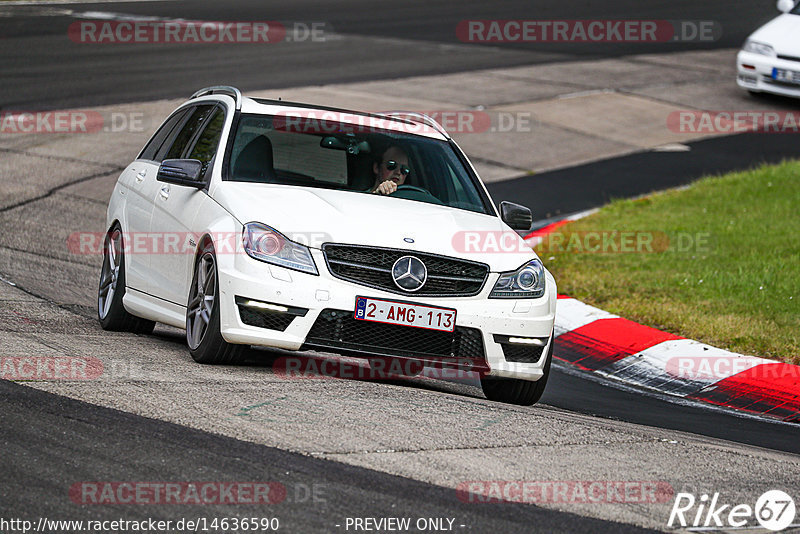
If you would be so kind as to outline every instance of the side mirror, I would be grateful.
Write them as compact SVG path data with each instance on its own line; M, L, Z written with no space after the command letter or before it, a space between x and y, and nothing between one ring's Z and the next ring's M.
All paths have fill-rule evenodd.
M501 218L512 230L517 230L526 231L531 229L533 219L532 213L530 209L524 206L510 202L504 201L500 203Z
M787 13L794 8L794 4L793 0L778 0L777 5L777 9L783 13Z
M202 168L202 162L192 159L169 159L162 162L158 170L157 177L158 181L174 184L202 188L205 186L205 182L201 180Z

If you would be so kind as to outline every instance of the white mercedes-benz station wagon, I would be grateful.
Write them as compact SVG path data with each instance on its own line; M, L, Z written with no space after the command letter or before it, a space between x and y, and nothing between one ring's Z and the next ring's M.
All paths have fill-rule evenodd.
M241 358L243 346L265 346L295 351L312 350L379 360L388 358L425 365L477 371L488 399L526 405L536 403L543 393L551 365L557 288L552 276L515 230L529 230L533 218L527 207L501 202L499 212L466 156L440 125L425 115L407 112L365 113L282 101L243 97L236 88L221 86L200 90L170 115L119 178L109 203L103 263L98 294L98 315L103 329L151 333L156 321L184 329L192 357L199 363L231 363Z

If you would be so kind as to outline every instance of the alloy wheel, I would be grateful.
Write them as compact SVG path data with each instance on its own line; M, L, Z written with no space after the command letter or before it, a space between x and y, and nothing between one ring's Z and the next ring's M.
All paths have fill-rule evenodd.
M191 289L187 313L187 341L191 349L195 349L199 346L208 330L216 294L216 266L214 257L212 253L206 252L200 259L197 264L194 283Z

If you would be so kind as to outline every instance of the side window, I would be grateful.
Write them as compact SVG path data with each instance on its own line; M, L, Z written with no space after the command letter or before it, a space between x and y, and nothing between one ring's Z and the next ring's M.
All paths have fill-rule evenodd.
M181 121L187 113L187 109L182 109L175 113L166 120L145 146L137 159L152 160L156 161L156 155L166 139L173 130Z
M202 173L204 175L208 167L217 150L221 136L225 120L225 114L222 108L216 107L210 117L205 122L205 127L196 142L187 158L199 160L203 164Z
M162 149L159 154L161 160L168 159L180 159L188 145L205 122L205 120L214 108L214 105L202 105L196 107L184 124L169 148L164 155Z

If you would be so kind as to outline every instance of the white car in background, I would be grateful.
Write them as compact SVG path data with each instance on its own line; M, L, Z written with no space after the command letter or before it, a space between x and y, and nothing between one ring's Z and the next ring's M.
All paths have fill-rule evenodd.
M796 7L792 0L779 0L778 9L784 13L764 25L749 36L737 57L737 82L739 86L753 93L765 92L792 97L800 97L800 3Z
M553 277L514 230L529 230L532 212L525 207L503 201L498 211L465 155L438 123L423 115L405 112L372 114L273 100L245 98L232 86L202 89L170 115L119 178L108 206L104 257L98 293L98 316L103 329L150 333L156 321L185 329L191 356L199 363L231 363L241 358L244 346L256 345L297 351L309 349L365 357L372 361L391 360L477 371L488 399L526 405L537 402L545 389L552 358L557 289ZM375 194L376 173L385 168L398 185L392 194Z

